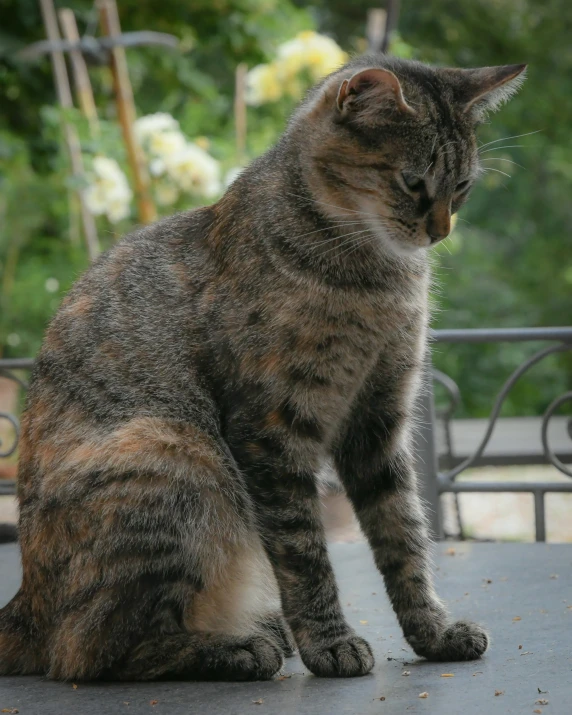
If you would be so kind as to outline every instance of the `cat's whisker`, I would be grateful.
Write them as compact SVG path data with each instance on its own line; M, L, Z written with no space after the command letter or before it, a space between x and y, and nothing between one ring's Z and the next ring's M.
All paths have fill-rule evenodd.
M311 231L307 233L295 236L294 239L298 239L317 233L326 231L330 231L334 228L339 228L347 226L355 225L359 225L363 223L363 222L359 220L354 221L340 222L332 222L332 225Z
M530 148L523 145L504 145L506 146L496 147L490 148L482 152L479 152L479 156L480 156L485 153L487 153L491 151L501 150L511 148Z
M428 166L424 172L421 176L424 177L432 166L433 166L434 162L432 161Z
M361 212L353 209L346 208L328 203L319 201L318 200L289 192L285 192L287 195L295 197L303 200L310 204L317 204L334 208L356 214Z
M373 241L376 237L374 235L370 236L369 236L362 240L355 246L350 250L347 252L346 257L350 255L361 247Z
M508 177L509 178L513 178L509 174L500 170L496 169L492 167L487 167L489 168L483 168L482 171L485 172L492 171L503 174L503 175Z
M343 241L342 244L331 247L326 250L320 252L319 256L323 256L333 251L339 250L345 247L349 244L353 244L354 241L357 240L359 235L366 233L370 231L370 229L365 229L363 230L354 232L354 233L346 235L346 239L352 236L355 236L355 238L348 240Z
M345 244L345 248L336 255L336 258L340 258L342 256L350 253L372 240L375 236L371 235L367 235L353 239Z
M290 192L285 192L285 194L305 200L308 203L313 203L334 208L354 214L373 216L377 216L377 214L366 212L359 210L351 209L328 203L320 201L300 195L295 194Z
M503 161L515 165L526 170L526 167L525 167L518 163L510 159L501 157L489 157L491 158L487 158L480 160L483 161L492 161L490 160Z
M430 157L432 157L434 152L436 143L438 138L438 133L436 133L433 141L430 153Z
M343 246L347 242L343 240L347 238L355 235L360 234L369 229L364 229L362 230L356 231L327 239L312 244L312 247L317 247L324 244L332 242L336 240L342 240L342 243Z
M479 151L485 147L489 146L489 145L497 143L501 141L532 135L544 131L542 130L536 130L531 132L522 134L520 135L516 135L505 137L500 138L483 144L479 146Z
M450 256L452 253L448 244L447 243L450 239L450 237L448 237L441 242L442 246L446 249Z
M439 151L443 150L446 147L452 144L456 144L459 143L455 140L452 140L445 143L439 147Z
M440 147L439 150L439 151L443 151L444 148L448 146L457 144L458 142L454 140L450 140L452 141L447 142ZM449 154L450 149L449 151L443 153L448 154Z
M344 241L340 245L336 245L320 252L319 255L323 256L334 251L339 251L349 245L353 245L354 242L359 239L361 235L370 231L370 229L364 229L364 230L347 235ZM351 236L355 236L352 239Z

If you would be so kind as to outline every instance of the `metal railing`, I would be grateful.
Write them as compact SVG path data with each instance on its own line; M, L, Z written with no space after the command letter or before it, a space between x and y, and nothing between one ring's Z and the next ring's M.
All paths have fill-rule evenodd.
M18 359L0 359L0 377L6 378L16 383L26 391L28 383L13 372L15 370L23 370L30 371L34 365L34 360L30 358L22 358ZM0 411L0 421L6 421L11 425L12 431L12 436L8 438L7 445L0 438L0 458L7 458L14 454L18 445L20 430L19 420L15 415ZM0 480L0 495L7 495L15 493L15 481L11 480Z
M545 495L552 492L572 492L572 479L561 482L526 482L480 481L476 479L457 481L457 477L481 459L489 443L499 417L505 399L516 382L535 365L551 354L572 350L572 328L523 328L513 329L438 330L432 333L433 343L465 343L550 342L548 346L539 350L526 360L510 375L501 388L493 405L486 430L474 453L455 466L445 471L439 471L436 438L437 419L433 391L433 379L443 385L450 395L450 405L438 415L447 425L460 401L460 392L454 381L444 374L430 367L431 378L419 398L420 416L417 445L418 462L417 466L422 494L430 508L431 526L437 538L443 536L443 522L440 496L445 493L490 492L518 492L531 493L534 499L536 541L545 541L546 534ZM572 400L572 391L556 397L546 410L540 423L541 439L546 461L568 477L572 477L572 465L564 464L551 448L548 439L548 427L550 419L562 404ZM13 380L26 390L28 384L13 371L22 370L30 371L33 366L33 359L0 359L0 376ZM8 444L0 444L0 458L8 457L16 451L19 435L19 422L15 415L0 412L0 420L8 420L14 433ZM0 494L14 494L15 482L11 480L0 480ZM450 431L446 430L446 449L451 453Z
M572 328L557 327L551 328L444 330L433 331L432 337L435 343L466 343L549 342L549 346L539 350L521 364L505 381L494 402L486 430L473 454L454 467L444 471L439 471L436 441L436 428L437 422L433 390L433 379L443 385L450 395L450 405L440 416L449 421L460 400L460 394L457 386L449 377L431 368L431 379L426 379L426 385L419 399L421 418L417 445L418 461L417 466L422 494L429 505L432 529L437 537L443 537L443 522L440 496L445 493L490 492L508 492L531 493L534 499L535 535L537 541L546 541L545 494L557 492L572 492L572 480L560 482L532 482L480 481L476 479L457 481L459 475L476 464L483 455L497 424L502 407L511 389L523 375L549 355L572 350ZM546 461L568 477L572 477L572 465L565 464L551 449L548 438L548 426L551 418L561 405L572 400L572 390L555 398L547 408L540 422L541 441ZM446 430L447 448L451 451L450 432Z

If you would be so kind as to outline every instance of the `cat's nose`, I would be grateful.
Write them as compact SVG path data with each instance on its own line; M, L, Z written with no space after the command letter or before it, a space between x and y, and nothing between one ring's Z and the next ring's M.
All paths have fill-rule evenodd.
M426 229L432 243L434 243L445 238L449 235L451 228L451 214L448 206L435 206L428 216Z

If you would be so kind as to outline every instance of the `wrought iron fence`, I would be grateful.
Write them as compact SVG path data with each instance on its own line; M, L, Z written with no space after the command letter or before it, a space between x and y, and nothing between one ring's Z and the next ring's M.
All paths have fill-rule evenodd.
M422 493L430 508L431 525L436 536L443 537L443 522L440 496L446 493L489 492L517 492L532 493L534 500L536 541L545 541L546 535L545 494L553 492L572 492L572 479L561 482L528 482L480 481L476 479L458 481L457 477L470 467L482 462L506 397L517 381L535 365L551 354L572 350L572 328L524 328L516 329L435 330L432 335L434 342L451 344L460 343L549 342L548 346L539 350L521 364L508 378L502 386L494 402L486 430L473 454L456 464L449 460L447 469L440 471L436 436L438 420L445 426L445 454L452 455L450 424L455 410L460 403L461 396L458 387L451 378L431 367L429 373L431 377L419 398L419 408L421 415L417 447L418 461L417 467ZM546 410L539 424L545 461L551 464L568 477L572 477L572 464L565 464L549 445L548 425L555 412L566 402L572 402L572 391L556 397ZM26 390L28 384L15 371L29 371L33 366L33 359L0 360L0 376L14 381ZM0 419L9 422L12 433L6 444L0 443L0 458L8 457L16 452L19 435L19 423L16 415L0 412ZM449 403L437 416L434 402L433 385L434 379L446 389L450 397ZM14 494L16 483L12 480L0 480L0 494ZM572 439L572 420L569 424L569 435Z
M485 432L472 455L446 470L440 471L436 441L436 429L438 418L436 414L433 387L434 380L443 385L450 395L450 403L439 415L445 424L446 447L451 453L451 436L449 425L453 414L460 401L460 393L458 387L449 377L438 371L430 369L431 379L426 380L426 388L420 396L420 437L417 442L418 454L418 471L422 493L430 508L432 529L437 537L443 537L443 520L440 496L447 493L457 494L472 492L508 492L531 493L534 499L535 535L537 541L546 541L545 494L557 492L572 492L572 479L561 482L531 482L481 481L477 478L458 482L457 477L482 459L498 421L502 407L510 391L520 378L534 366L550 355L572 350L572 328L553 328L444 330L434 331L433 340L437 343L471 343L550 342L548 346L539 350L521 364L504 382L494 402ZM551 464L568 477L572 477L572 465L564 463L554 452L549 444L548 433L549 422L561 405L572 400L572 390L555 398L547 408L539 423L541 439L545 461ZM571 422L567 433L572 438Z
M23 358L21 359L6 359L0 360L0 377L6 378L16 383L26 391L28 383L13 371L29 371L32 369L34 362L32 358ZM5 441L0 439L0 459L8 458L16 452L18 444L20 428L19 421L15 414L0 411L0 422L8 422L12 433ZM12 494L15 493L15 480L0 480L0 495Z

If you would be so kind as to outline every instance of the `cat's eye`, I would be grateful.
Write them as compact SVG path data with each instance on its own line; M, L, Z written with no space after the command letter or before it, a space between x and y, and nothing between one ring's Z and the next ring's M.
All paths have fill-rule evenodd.
M413 174L406 172L402 172L401 176L402 176L403 181L408 189L413 192L420 192L424 189L425 185L423 178Z
M470 185L470 181L469 180L466 180L459 182L456 187L454 192L459 193L463 192L468 189Z

